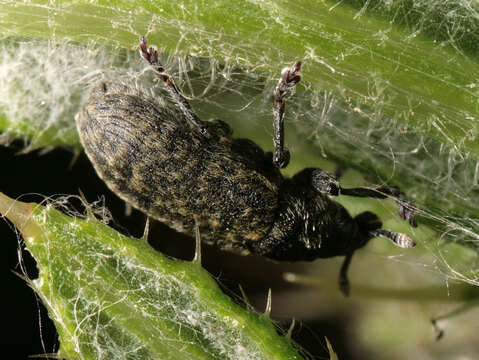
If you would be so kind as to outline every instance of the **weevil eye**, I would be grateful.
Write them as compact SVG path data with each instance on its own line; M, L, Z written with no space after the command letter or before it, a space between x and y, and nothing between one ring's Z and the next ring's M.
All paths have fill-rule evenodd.
M316 169L312 174L312 180L311 178L312 185L316 190L322 194L328 195L335 196L339 195L340 187L338 182L332 175L325 171L320 169Z

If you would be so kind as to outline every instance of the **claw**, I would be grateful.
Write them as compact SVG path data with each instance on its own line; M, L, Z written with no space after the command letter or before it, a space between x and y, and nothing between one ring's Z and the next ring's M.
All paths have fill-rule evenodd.
M407 220L412 227L417 227L417 223L415 219L414 215L417 210L417 209L410 201L401 199L401 196L399 196L397 201L398 203L398 209L399 215L402 219ZM405 197L404 194L403 197Z
M297 61L291 68L284 68L281 73L282 79L286 86L288 87L292 87L298 83L301 79L301 76L296 73L299 72L301 68L301 61Z
M347 278L343 278L341 277L339 281L339 287L341 292L345 297L349 297L350 293L350 284L348 279Z
M150 45L149 49L145 37L142 37L140 41L140 52L142 56L152 67L160 76L165 83L169 80L168 76L164 74L165 70L162 65L159 61L158 51Z

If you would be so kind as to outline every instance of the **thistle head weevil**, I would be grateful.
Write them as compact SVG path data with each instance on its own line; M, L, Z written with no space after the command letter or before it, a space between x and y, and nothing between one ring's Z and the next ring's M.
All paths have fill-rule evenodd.
M181 232L193 235L198 227L203 241L224 249L244 254L253 253L275 260L292 261L308 261L336 256L345 256L339 279L341 289L346 296L349 292L347 270L353 253L374 237L382 236L405 248L414 247L414 241L406 235L382 229L382 223L374 213L367 211L352 217L345 208L330 198L340 195L379 198L394 197L398 203L400 216L416 227L413 215L415 208L398 188L385 186L374 188L342 188L334 175L318 168L306 168L291 178L283 177L279 169L287 166L290 156L284 145L283 121L285 109L285 94L300 81L301 62L297 62L290 68L285 68L274 92L274 152L265 152L251 140L233 138L230 126L221 120L203 121L195 113L159 61L157 51L148 45L143 37L140 44L140 53L164 83L169 96L166 100L151 98L126 85L112 82L101 82L94 85L76 119L77 128L86 153L99 175L116 194L139 210Z

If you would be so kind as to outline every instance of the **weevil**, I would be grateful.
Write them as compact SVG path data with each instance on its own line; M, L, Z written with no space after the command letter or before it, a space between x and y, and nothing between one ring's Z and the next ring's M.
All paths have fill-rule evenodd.
M400 247L407 248L414 246L414 241L406 235L382 229L382 223L374 213L367 211L352 217L345 208L330 198L340 195L377 198L393 197L397 200L400 216L416 227L414 216L415 207L398 188L386 186L374 188L342 188L335 176L319 168L306 168L290 178L284 177L279 170L288 165L290 154L284 143L285 96L300 80L301 61L283 70L274 94L273 110L274 128L274 152L266 152L250 139L232 138L232 128L222 120L204 121L199 118L160 63L157 50L148 46L144 37L140 42L140 53L164 84L169 97L152 98L124 84L111 82L100 82L94 85L76 118L76 123L82 144L97 173L114 193L150 217L166 224L177 231L193 235L198 228L203 242L215 245L225 250L246 254L253 253L278 261L309 261L337 256L345 256L339 278L340 288L346 296L349 292L347 272L353 253L377 236L387 237Z

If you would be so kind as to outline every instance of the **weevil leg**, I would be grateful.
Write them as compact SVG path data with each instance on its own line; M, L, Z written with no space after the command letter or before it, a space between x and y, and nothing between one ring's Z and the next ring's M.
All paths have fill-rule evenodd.
M146 219L145 226L143 236L142 234L142 239L146 241L148 240L148 238L150 227L150 218L147 214Z
M336 176L329 173L321 169L316 169L312 180L312 184L316 190L323 194L333 196L342 195L346 195L358 197L366 197L382 199L390 197L395 198L398 205L398 211L401 218L409 221L410 225L417 228L417 224L414 215L417 209L412 202L408 200L406 196L399 188L390 186L383 186L375 188L365 188L361 187L357 188L344 188L340 186Z
M201 239L199 225L199 221L197 217L195 215L195 225L194 229L195 233L195 254L193 260L193 262L199 264L201 267Z
M131 216L132 212L132 206L130 204L126 203L125 204L124 215L127 217Z
M291 68L284 68L281 73L281 77L274 91L274 104L273 108L274 124L273 122L274 130L274 136L273 143L274 141L273 163L279 168L284 168L288 165L290 158L289 150L284 145L284 126L285 96L291 87L292 88L302 79L298 73L301 68L301 62L297 61Z
M417 227L417 223L415 219L414 214L417 209L412 202L408 200L405 194L401 192L399 188L390 186L382 186L374 189L366 188L352 188L348 189L340 188L340 193L344 195L348 195L358 197L366 197L382 199L389 197L395 198L398 205L398 211L401 218L408 221L412 227Z
M350 293L350 285L347 274L351 261L354 252L352 252L346 255L340 270L339 281L339 287L344 296L348 297Z
M435 318L431 319L431 323L433 327L436 334L436 341L438 341L442 339L444 335L444 330L437 325L437 319L433 319Z
M203 128L205 124L195 113L186 99L177 88L171 76L165 73L165 70L158 57L158 51L151 46L148 48L145 37L142 37L140 41L140 52L142 56L150 65L164 83L169 94L179 107L187 120L192 126Z

